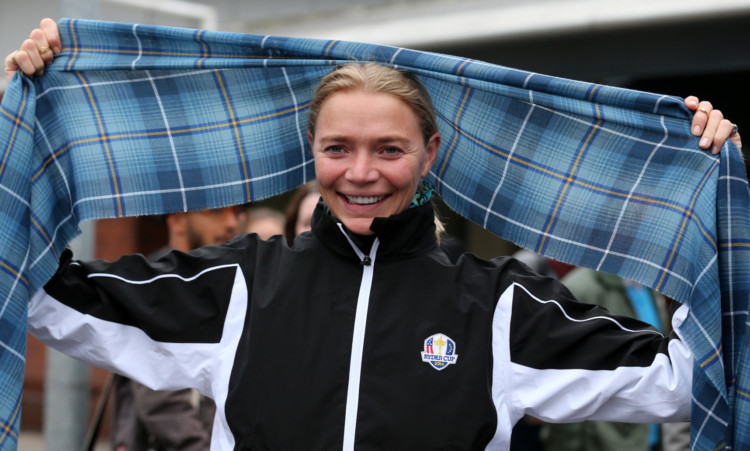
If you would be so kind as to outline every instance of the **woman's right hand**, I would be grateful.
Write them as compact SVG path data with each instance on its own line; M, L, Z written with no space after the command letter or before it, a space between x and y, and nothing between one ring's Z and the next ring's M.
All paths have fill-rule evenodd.
M721 148L727 139L733 142L741 149L742 144L737 125L726 119L721 111L713 107L710 101L701 101L695 96L688 96L685 100L685 104L688 108L695 113L693 119L691 127L691 131L693 135L701 137L699 147L705 149L710 149L714 155L719 154Z
M38 76L43 74L46 66L52 63L54 56L60 53L62 47L58 29L55 21L49 18L42 19L39 27L31 32L28 39L24 41L19 49L8 55L5 59L5 73L6 83L9 83L11 79L19 69L27 76Z

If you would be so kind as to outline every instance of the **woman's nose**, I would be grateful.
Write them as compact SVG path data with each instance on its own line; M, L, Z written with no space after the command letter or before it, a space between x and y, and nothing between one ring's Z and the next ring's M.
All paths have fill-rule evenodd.
M347 180L356 183L367 183L376 181L378 177L378 173L373 156L368 152L356 152L346 173Z

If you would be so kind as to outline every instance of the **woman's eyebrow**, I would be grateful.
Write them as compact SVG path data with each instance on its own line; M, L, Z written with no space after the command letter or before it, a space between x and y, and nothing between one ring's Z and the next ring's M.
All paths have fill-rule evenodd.
M377 144L387 143L394 142L405 144L412 142L412 140L406 137L394 135L392 136L385 136L374 139ZM320 142L344 142L352 140L352 138L348 136L344 135L327 135L320 138Z
M376 142L380 143L395 142L404 143L408 143L412 141L408 138L399 136L385 136L387 137L383 137L376 139Z
M321 136L320 141L331 142L342 142L347 141L351 138L349 138L343 135L329 135L325 136Z

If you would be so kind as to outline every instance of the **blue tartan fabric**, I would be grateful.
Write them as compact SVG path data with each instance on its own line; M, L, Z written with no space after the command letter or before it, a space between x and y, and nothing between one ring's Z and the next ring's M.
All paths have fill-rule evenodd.
M11 82L0 109L0 227L4 230L0 242L0 444L11 450L17 441L25 346L26 300L54 273L61 250L78 232L78 223L87 219L164 213L250 202L287 191L315 177L305 129L311 95L320 77L342 62L375 61L416 72L433 97L444 142L428 180L453 210L510 241L559 260L612 273L641 282L690 306L690 315L680 331L695 354L692 420L693 449L750 449L750 336L747 332L750 279L750 202L742 158L737 147L727 143L718 158L699 149L689 130L691 115L680 99L545 76L456 57L370 44L248 35L103 22L63 20L59 23L64 49L44 76L31 80L17 75Z

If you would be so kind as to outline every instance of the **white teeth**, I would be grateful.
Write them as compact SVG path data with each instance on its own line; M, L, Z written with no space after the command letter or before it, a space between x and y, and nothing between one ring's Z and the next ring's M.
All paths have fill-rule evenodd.
M349 203L362 205L371 204L375 203L381 200L385 196L346 196L346 198Z

